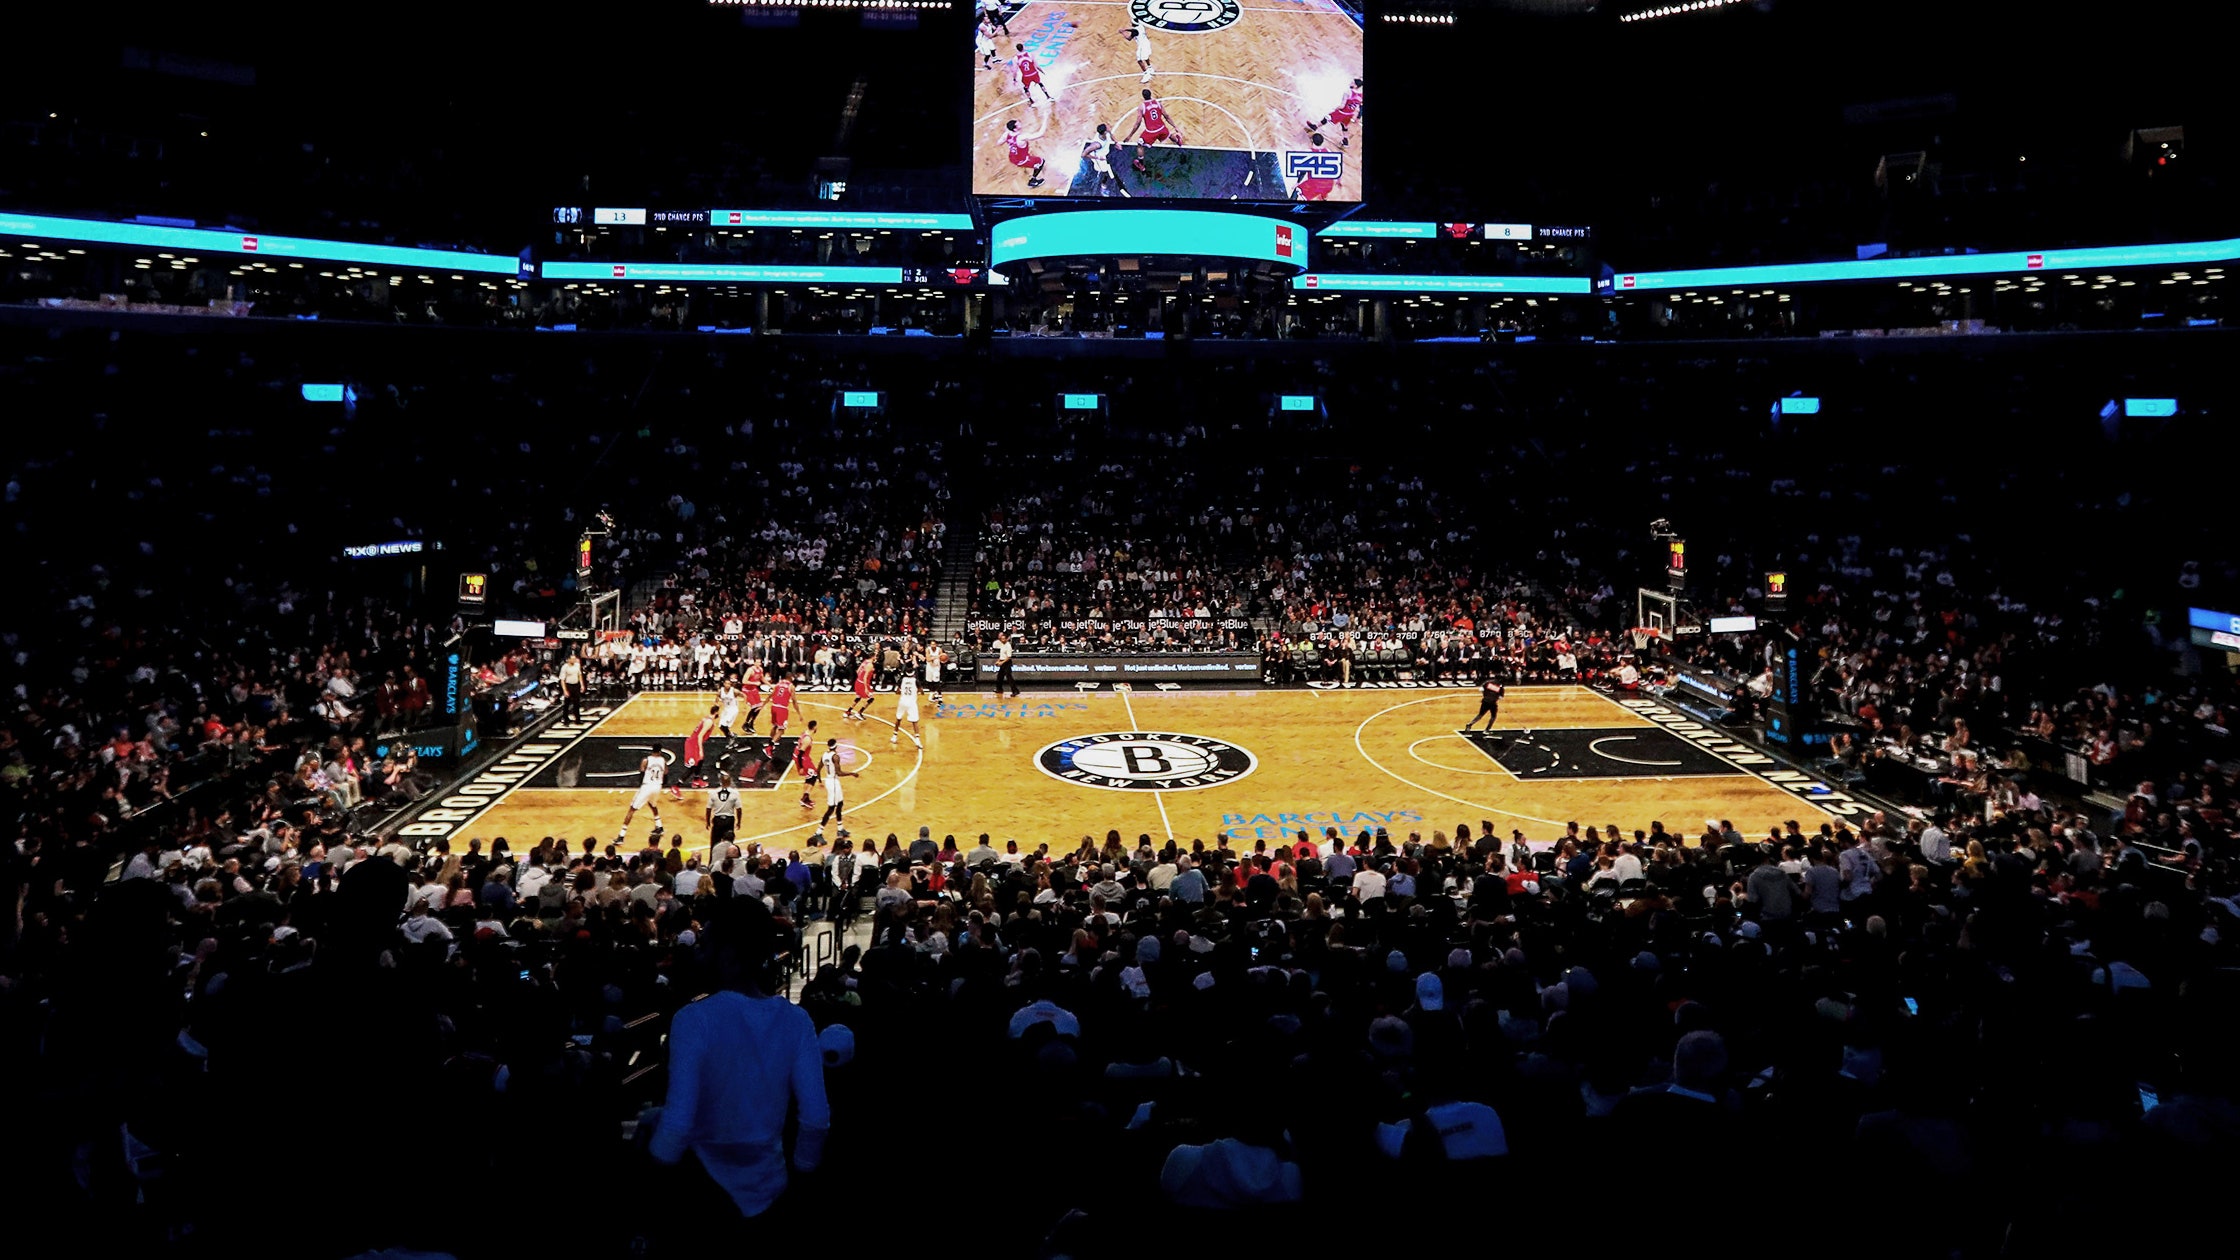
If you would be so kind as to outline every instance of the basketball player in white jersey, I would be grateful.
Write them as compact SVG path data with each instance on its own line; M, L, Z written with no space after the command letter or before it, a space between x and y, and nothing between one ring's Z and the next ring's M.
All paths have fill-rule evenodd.
M925 690L930 696L933 705L937 712L943 701L943 672L946 654L938 644L929 642L925 648L923 668Z
M1133 198L1111 167L1110 158L1114 145L1107 125L1099 124L1094 137L1083 144L1082 155L1088 162L1095 176L1095 194L1100 197L1105 196L1104 188L1108 182L1124 198Z
M914 736L922 738L920 718L920 694L917 675L913 672L905 671L898 682L897 708L889 744L898 745L901 722L910 721Z
M998 69L996 61L997 47L992 29L984 18L976 27L975 40L975 51L979 55L982 70Z
M740 699L738 690L733 680L727 677L719 687L718 698L718 728L728 742L732 737L733 727L737 721Z
M830 739L819 763L819 771L827 796L827 806L819 826L826 827L837 821L844 822L844 792L841 780L846 777L857 777L861 772L843 769L838 739Z
M1141 26L1131 26L1123 33L1123 37L1133 41L1134 54L1141 72L1140 82L1149 83L1153 77L1151 46L1148 37L1148 28Z
M626 841L630 823L640 808L650 808L654 821L651 837L658 839L663 833L659 797L664 788L669 768L670 760L665 748L656 747L641 762L641 783L634 795L617 838L618 844Z

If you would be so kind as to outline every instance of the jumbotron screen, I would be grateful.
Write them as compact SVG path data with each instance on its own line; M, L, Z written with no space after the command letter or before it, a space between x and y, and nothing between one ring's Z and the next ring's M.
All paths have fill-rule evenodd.
M979 0L973 52L973 191L982 196L1359 202L1364 193L1363 58L1365 24L1360 0L1024 0Z

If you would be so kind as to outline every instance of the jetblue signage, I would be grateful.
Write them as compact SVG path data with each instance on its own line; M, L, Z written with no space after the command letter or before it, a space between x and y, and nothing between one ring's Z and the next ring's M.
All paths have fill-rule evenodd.
M346 388L343 384L333 383L305 383L300 386L300 396L305 402L323 403L346 402Z
M1790 396L1779 399L1779 412L1786 415L1806 415L1817 414L1821 408L1821 400L1817 397Z
M881 394L876 391L842 391L842 407L854 409L874 409L881 406Z
M2128 417L2174 417L2178 411L2178 401L2173 398L2127 398L2123 400L2124 414Z
M1314 395L1297 395L1288 394L1280 396L1280 410L1288 412L1310 412L1316 410L1316 399Z
M1029 260L1102 256L1187 255L1255 260L1300 269L1307 265L1307 229L1288 221L1242 213L1178 210L1062 211L1016 218L997 224L991 232L991 263L997 266Z

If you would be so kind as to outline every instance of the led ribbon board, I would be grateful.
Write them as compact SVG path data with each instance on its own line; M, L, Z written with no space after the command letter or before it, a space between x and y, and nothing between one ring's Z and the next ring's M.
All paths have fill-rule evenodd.
M380 245L221 230L0 213L0 238L16 237L289 260L312 260L364 264L373 266L515 276L520 266L518 258L456 251Z
M1552 277L1310 273L1293 278L1292 286L1295 290L1333 292L1470 293L1506 293L1556 295L1568 294L1587 295L1592 292L1592 281L1584 277Z
M1330 239L1432 239L1438 234L1438 225L1432 222L1372 221L1349 221L1335 223L1317 232L1317 236Z
M1698 288L1876 280L1891 280L2017 272L2055 272L2219 262L2240 258L2240 237L2214 241L1908 258L1881 258L1857 261L1717 268L1617 275L1612 282L1613 291L1664 291Z
M967 214L716 209L708 212L707 222L713 227L911 230L970 231L974 228L971 216Z
M542 264L540 275L547 280L590 281L653 281L673 283L811 283L900 285L907 281L903 269L894 267L689 264L650 262L549 262Z
M1147 209L1074 211L1024 216L997 223L991 232L991 262L996 266L1029 260L1111 256L1171 255L1243 259L1266 262L1297 270L1307 265L1309 233L1304 226L1273 218L1228 212Z

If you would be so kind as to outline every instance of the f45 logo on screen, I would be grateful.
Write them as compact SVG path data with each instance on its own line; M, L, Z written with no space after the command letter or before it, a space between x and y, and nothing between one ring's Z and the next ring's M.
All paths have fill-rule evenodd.
M1333 151L1309 150L1293 150L1285 153L1285 175L1293 179L1318 179L1337 180L1343 176L1343 154Z

